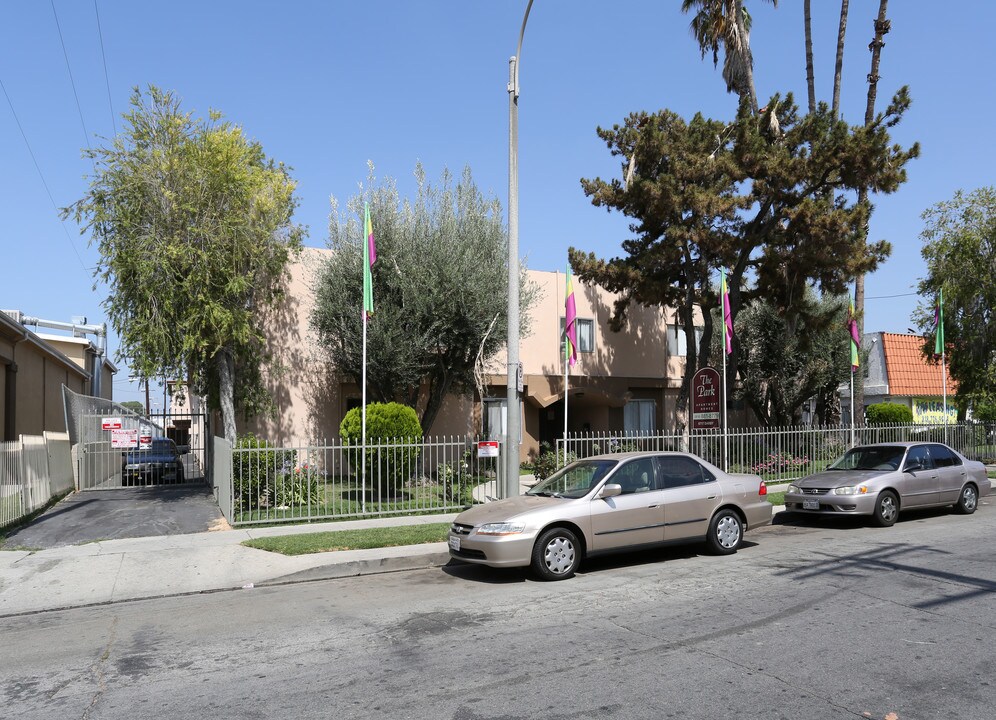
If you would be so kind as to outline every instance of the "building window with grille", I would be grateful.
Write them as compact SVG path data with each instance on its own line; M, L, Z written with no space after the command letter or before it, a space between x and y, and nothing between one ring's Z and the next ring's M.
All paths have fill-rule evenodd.
M588 319L576 318L575 322L577 331L578 353L590 353L594 352L594 323L593 319ZM564 339L565 327L565 317L560 317L560 330L559 343L562 349Z
M626 435L649 435L655 432L656 401L651 399L635 399L627 402L624 408L624 430Z

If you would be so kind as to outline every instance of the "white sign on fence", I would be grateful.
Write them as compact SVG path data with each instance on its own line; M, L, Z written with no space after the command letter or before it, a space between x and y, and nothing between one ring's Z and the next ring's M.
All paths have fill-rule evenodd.
M102 430L118 430L122 428L122 419L118 417L103 417L101 423Z
M499 457L499 443L496 441L478 441L478 458L493 457Z
M119 449L134 448L139 442L138 429L111 429L111 447Z

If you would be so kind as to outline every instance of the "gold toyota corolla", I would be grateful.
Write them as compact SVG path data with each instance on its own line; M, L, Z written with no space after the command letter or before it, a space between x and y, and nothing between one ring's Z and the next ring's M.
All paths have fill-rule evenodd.
M741 545L744 531L771 523L772 507L766 499L766 487L759 476L727 473L692 454L672 452L636 452L597 456L574 462L520 496L476 506L457 515L448 535L450 556L462 561L497 567L530 566L541 579L558 580L572 577L584 557L669 543L704 541L717 554L733 554Z

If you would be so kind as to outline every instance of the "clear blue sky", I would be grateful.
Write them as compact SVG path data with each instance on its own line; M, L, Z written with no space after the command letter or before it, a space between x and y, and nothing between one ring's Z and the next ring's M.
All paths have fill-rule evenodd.
M0 306L59 321L79 314L101 323L106 288L91 289L96 254L71 222L61 223L55 209L82 197L89 168L79 149L114 133L112 116L125 110L132 87L156 84L182 96L184 108L201 116L216 108L261 142L269 156L292 166L301 205L296 220L310 227L308 245L324 246L330 194L344 202L366 177L369 159L379 175L395 177L403 194L411 193L414 163L423 161L431 179L469 165L480 188L507 203L508 59L514 53L526 0L309 2L197 1L54 0L62 41L50 1L0 5L0 76L13 107L0 96L0 201L5 269ZM621 121L631 111L668 108L689 117L697 111L722 119L732 118L736 104L710 60L701 60L678 1L618 0L535 1L526 30L520 74L520 248L530 268L563 269L571 245L611 258L629 235L625 218L592 207L580 189L579 177L619 177L620 169L594 131ZM910 166L909 182L895 195L877 198L870 238L891 240L894 254L867 282L866 329L905 332L918 299L911 294L924 269L920 253L921 212L962 188L968 190L992 183L996 148L990 133L994 114L991 29L996 23L996 3L978 0L956 3L892 2L892 29L882 55L879 110L901 84L910 84L914 105L893 138L904 145L920 140L923 155ZM791 90L806 104L802 1L782 0L778 8L753 0L755 74L760 98ZM844 64L843 111L853 125L862 122L876 0L852 0ZM818 97L830 101L839 1L813 1ZM113 391L118 401L142 397L123 366Z

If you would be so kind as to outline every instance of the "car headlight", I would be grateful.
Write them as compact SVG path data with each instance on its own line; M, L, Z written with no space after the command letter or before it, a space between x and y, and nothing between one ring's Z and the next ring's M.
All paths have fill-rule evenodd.
M837 495L848 495L866 494L868 490L867 486L860 485L858 486L848 486L835 488L833 492Z
M793 484L790 484L787 489L786 491L787 493L798 494L800 491L799 487Z
M525 523L497 522L499 523L487 523L483 525L477 530L477 534L482 535L508 535L517 534L523 532L525 528Z

